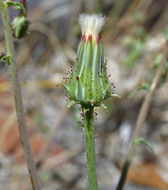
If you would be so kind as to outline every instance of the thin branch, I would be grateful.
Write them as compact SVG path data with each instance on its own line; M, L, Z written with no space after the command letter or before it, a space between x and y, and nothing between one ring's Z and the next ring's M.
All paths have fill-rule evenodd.
M33 190L41 190L41 186L36 170L29 141L27 129L24 112L22 96L21 91L20 82L18 72L18 67L15 61L15 54L13 40L10 26L8 10L8 9L7 5L6 7L3 0L0 0L0 9L2 17L4 28L5 39L6 45L7 56L9 56L9 68L12 85L14 95L16 111L17 115L18 124L20 136L21 143L24 151L24 155L27 165L28 170L32 184Z
M148 92L146 95L139 113L137 120L135 129L131 143L127 157L123 167L120 179L118 184L116 190L122 190L122 189L124 185L129 168L133 157L136 149L136 145L135 140L139 137L141 130L143 124L147 115L152 99L154 93L159 82L164 69L165 64L168 58L168 42L166 42L164 49L164 53L160 64L157 70L152 83Z

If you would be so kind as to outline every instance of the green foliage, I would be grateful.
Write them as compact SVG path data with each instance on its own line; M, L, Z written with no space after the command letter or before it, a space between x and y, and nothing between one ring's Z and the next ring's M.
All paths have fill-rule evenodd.
M127 53L125 58L124 63L127 67L132 67L142 55L142 54L144 50L144 42L146 38L146 34L143 28L142 27L138 27L138 29L137 27L130 36L126 36L123 41L124 45L127 49Z
M150 86L152 82L156 72L161 62L163 54L158 54L155 59L154 61L154 65L153 66L149 72L148 79L148 81L143 83L137 88L130 93L128 97L129 99L135 96L140 90L144 90L148 91L150 90ZM159 88L166 80L168 75L168 61L167 61L164 67L163 73L162 74L160 78L159 85L158 83Z
M102 13L103 9L104 1L102 0L98 0L98 2L96 6L95 11L97 13Z
M126 66L130 67L134 65L139 58L141 57L143 50L143 43L140 41L133 41L132 44L131 43L128 49L128 52L126 58L124 62Z
M26 14L26 12L25 8L22 3L17 2L13 1L8 1L10 0L3 2L5 3L7 7L14 6L12 7L21 12L21 14Z
M55 177L54 176L55 172L53 171L46 171L42 173L41 172L40 177L41 181L46 182L50 180L53 180L51 179Z
M150 85L147 83L145 82L141 84L140 87L139 87L132 91L128 97L130 99L136 95L140 90L144 90L149 91Z
M168 42L168 28L164 28L163 31L165 37Z
M37 113L36 112L33 116L33 118L35 122L39 127L41 131L45 134L48 134L49 132L49 128L44 122L41 115Z
M8 63L9 65L11 57L3 53L0 53L0 63L7 64Z
M134 143L137 145L142 144L146 146L146 147L150 149L150 151L154 154L155 153L154 150L153 146L150 142L146 140L141 137L140 137L136 138L136 139Z
M126 0L116 0L118 1L114 1L114 6L110 14L110 17L116 18L119 17L119 16L121 13L123 9L126 2L124 1Z
M161 62L163 55L164 54L158 54L155 59L154 62L154 64L151 70L150 69L149 78L149 83L150 83L152 82L156 72ZM158 83L159 88L166 80L168 75L168 62L165 63L167 64L165 64L163 72L160 78L159 85Z
M27 34L28 36L29 22L28 20L25 16L21 15L23 16L18 16L14 19L12 23L12 27L13 35L14 37L19 39L25 37Z

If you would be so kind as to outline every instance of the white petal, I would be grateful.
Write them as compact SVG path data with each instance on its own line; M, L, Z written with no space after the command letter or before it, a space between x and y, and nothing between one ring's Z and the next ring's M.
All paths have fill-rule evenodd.
M81 27L82 33L83 34L85 33L87 35L91 34L92 35L96 37L97 37L97 36L101 30L101 29L105 22L105 16L104 16L100 14L93 14L89 15L85 14L81 14L79 17L79 23Z

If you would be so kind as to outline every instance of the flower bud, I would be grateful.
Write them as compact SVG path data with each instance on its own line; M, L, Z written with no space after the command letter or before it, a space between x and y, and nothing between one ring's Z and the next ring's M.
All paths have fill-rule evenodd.
M13 35L14 37L19 39L24 37L28 34L29 22L27 18L25 16L21 15L22 16L18 16L13 20L12 25Z
M84 108L88 108L91 106L100 106L103 101L111 96L111 89L110 84L106 75L102 43L101 42L100 31L105 21L105 16L93 14L94 15L87 15L83 14L79 16L79 23L81 27L82 33L81 40L78 47L77 54L76 62L74 66L73 71L66 85L64 85L71 100L75 101L77 103L81 104Z

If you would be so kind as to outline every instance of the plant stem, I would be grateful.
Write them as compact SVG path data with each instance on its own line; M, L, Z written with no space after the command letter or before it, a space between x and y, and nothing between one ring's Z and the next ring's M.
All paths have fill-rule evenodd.
M89 189L92 190L98 190L97 180L96 171L95 154L95 141L94 136L93 119L93 108L89 108L89 109L84 115L84 129L85 133L86 149L87 164L88 176Z
M164 69L165 64L168 58L168 42L166 42L166 43L163 56L160 64L157 70L151 85L149 90L146 95L141 108L138 116L134 133L132 139L130 147L127 155L126 160L124 164L119 182L117 186L116 190L122 190L122 189L124 185L129 168L133 157L136 149L136 145L135 141L140 135L141 129L147 115L152 98L157 86L159 82Z
M4 28L5 37L6 45L7 56L9 56L9 68L12 85L14 95L16 111L17 115L18 124L20 136L21 143L24 151L24 156L26 161L29 174L33 189L34 190L41 190L41 187L39 179L36 170L33 159L29 141L27 129L25 120L23 104L19 78L18 73L18 68L16 63L15 62L15 57L13 40L10 27L10 23L9 19L8 8L4 2L3 0L0 0L0 9L2 17Z

